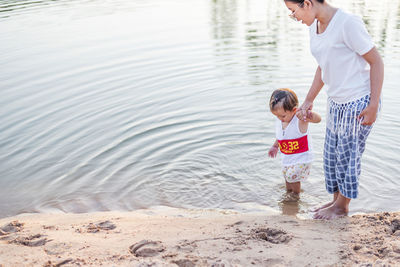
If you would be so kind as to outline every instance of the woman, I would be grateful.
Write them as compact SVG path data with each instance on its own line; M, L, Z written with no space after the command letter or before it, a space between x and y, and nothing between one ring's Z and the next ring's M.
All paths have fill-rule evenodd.
M347 215L351 199L357 198L360 172L361 172L361 157L365 148L365 143L377 115L380 104L380 97L383 83L384 69L383 62L368 33L363 22L359 17L345 12L330 5L325 0L285 0L285 4L291 12L290 17L309 26L311 52L318 62L318 66L311 86L304 102L301 106L297 115L300 119L306 119L307 115L312 108L313 102L323 86L327 85L328 102L327 123L324 150L324 161L325 183L327 191L333 195L332 201L315 210L314 219L331 219Z

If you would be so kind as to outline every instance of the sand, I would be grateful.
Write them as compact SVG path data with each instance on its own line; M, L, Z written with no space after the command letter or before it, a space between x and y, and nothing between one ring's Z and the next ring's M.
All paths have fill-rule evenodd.
M140 210L132 212L108 212L77 214L28 214L0 219L0 266L174 266L188 267L193 266L372 266L400 266L400 213L386 213L359 215L328 221L301 219L291 216L260 213L240 213L223 210L198 210L166 209L164 210Z

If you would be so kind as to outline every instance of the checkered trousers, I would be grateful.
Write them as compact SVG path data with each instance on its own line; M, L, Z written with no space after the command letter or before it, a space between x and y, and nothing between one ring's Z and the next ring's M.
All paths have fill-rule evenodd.
M326 188L329 193L334 193L339 190L341 194L347 198L357 198L358 194L359 177L361 172L361 158L364 151L367 138L373 126L365 126L361 124L357 118L361 111L367 107L369 103L369 95L355 101L343 104L336 103L331 100L328 101L328 112L327 125L331 125L326 130L324 150L324 167Z

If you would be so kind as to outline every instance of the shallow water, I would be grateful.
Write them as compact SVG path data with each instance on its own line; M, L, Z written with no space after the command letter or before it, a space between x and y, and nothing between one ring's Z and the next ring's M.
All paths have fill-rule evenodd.
M312 126L316 159L299 203L286 205L282 200L284 196L284 182L280 172L280 160L267 158L268 147L274 142L274 118L267 108L268 96L277 87L291 87L303 100L311 83L316 66L308 47L308 28L287 18L288 11L281 0L252 1L156 0L151 1L135 0L102 1L98 0L20 1L0 1L0 218L26 212L47 212L51 211L82 212L110 210L132 210L157 206L193 208L218 208L252 211L273 209L289 213L304 213L309 207L330 199L324 188L322 162L324 123ZM382 113L369 138L364 156L359 198L351 203L352 212L394 211L400 208L400 190L398 144L400 130L398 101L400 92L397 87L400 82L400 0L386 1L359 0L353 1L337 0L330 3L362 16L385 62L385 78ZM313 108L325 118L326 93L322 91Z

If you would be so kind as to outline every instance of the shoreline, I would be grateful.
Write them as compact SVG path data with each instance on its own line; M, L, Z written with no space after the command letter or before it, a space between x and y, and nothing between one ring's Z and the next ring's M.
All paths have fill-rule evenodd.
M58 213L52 214L26 214L0 219L0 266L111 266L276 266L351 266L365 264L389 264L394 267L400 260L400 212L384 212L372 214L354 215L330 221L300 219L294 216L271 214L263 212L243 213L227 210L193 210L172 208L141 210L129 212L104 212L73 214Z

